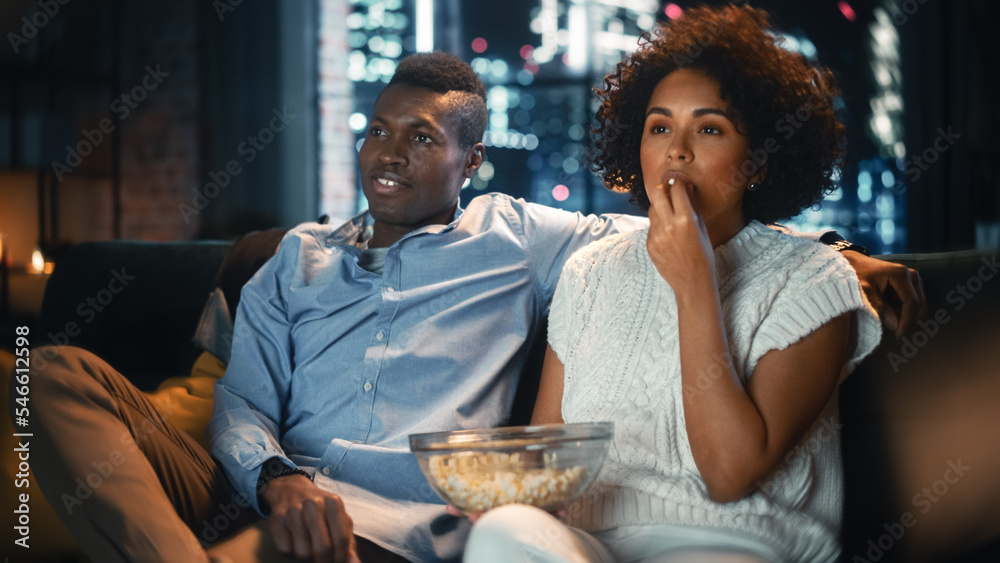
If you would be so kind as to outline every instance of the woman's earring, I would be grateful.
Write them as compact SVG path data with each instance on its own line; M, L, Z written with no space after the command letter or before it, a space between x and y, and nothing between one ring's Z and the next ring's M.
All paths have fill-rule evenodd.
M750 183L747 189L751 192L757 192L761 185L755 182L754 183Z

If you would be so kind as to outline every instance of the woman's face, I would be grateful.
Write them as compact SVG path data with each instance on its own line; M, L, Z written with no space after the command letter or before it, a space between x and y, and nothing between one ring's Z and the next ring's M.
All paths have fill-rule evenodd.
M739 171L742 164L749 159L747 141L727 114L728 104L721 99L719 83L700 70L680 69L669 74L657 85L648 103L640 148L641 169L647 192L672 179L693 186L693 205L701 214L711 236L714 232L723 241L743 228L742 199L746 186L757 178L746 179Z

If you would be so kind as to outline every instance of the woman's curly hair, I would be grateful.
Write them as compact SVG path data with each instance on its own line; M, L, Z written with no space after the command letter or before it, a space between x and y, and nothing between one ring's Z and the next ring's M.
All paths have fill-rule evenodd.
M640 164L640 148L648 102L656 86L671 72L683 68L702 70L719 83L721 98L729 104L728 112L747 139L748 152L746 161L732 176L744 184L760 170L764 178L759 189L743 193L743 218L769 223L795 216L837 187L834 176L846 156L845 128L834 113L834 98L840 94L829 69L811 66L803 57L779 47L777 39L768 32L769 20L765 11L747 7L730 6L719 9L704 7L686 10L681 18L670 21L645 38L637 51L622 61L604 80L604 89L596 91L599 102L592 169L611 190L632 192L632 200L646 211L649 207Z

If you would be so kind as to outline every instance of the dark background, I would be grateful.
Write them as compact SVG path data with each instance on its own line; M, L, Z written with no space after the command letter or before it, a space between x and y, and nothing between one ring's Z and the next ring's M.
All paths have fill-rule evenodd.
M40 201L38 236L40 246L54 259L68 243L109 238L168 240L233 237L249 229L313 220L320 212L317 88L318 0L295 2L244 2L226 11L210 0L127 2L120 0L75 0L62 6L16 54L10 33L23 33L23 19L42 10L37 0L7 0L0 8L0 28L6 35L0 50L0 189L10 215L23 200ZM759 0L751 4L772 11L777 28L810 38L820 61L836 69L844 92L844 117L849 122L852 163L845 170L841 220L830 224L862 241L870 240L855 193L858 163L880 155L867 126L875 83L870 63L870 27L876 5L894 14L900 42L904 111L901 124L908 158L932 147L941 129L960 135L916 180L903 175L901 162L887 161L901 181L896 196L898 240L891 245L871 244L876 251L930 251L998 245L1000 218L997 134L1000 127L997 25L1000 7L989 0L852 1L855 20L849 22L836 1ZM551 154L564 149L561 158L578 158L579 148L542 136L537 151L491 148L488 153L498 173L487 188L587 212L630 210L625 199L608 193L584 170L560 173ZM538 0L511 0L499 3L437 1L435 47L472 60L471 39L487 38L490 56L518 63L520 46L539 42L527 25ZM67 147L77 146L105 117L117 120L108 103L140 83L148 65L161 65L170 75L71 173L59 182L51 173L51 163L67 160ZM194 192L235 158L241 142L265 125L276 107L294 112L296 120L195 216L184 219L178 207L195 202ZM593 115L589 90L601 77L592 73L571 76L544 66L529 88L538 101L534 113L573 111ZM381 83L355 83L356 111L367 113ZM533 187L541 181L569 185L572 197L560 203ZM664 19L662 1L656 18ZM402 13L413 8L401 1ZM413 49L411 37L403 55Z

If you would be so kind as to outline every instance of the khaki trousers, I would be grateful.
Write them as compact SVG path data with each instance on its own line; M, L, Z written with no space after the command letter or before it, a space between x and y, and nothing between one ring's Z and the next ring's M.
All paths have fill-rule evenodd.
M156 561L205 562L212 560L248 561L293 561L277 552L266 524L246 502L234 502L231 488L219 464L191 437L174 427L127 379L94 354L70 346L33 349L30 385L32 448L32 468L41 490L93 561L110 562ZM363 561L406 561L362 538L357 538L359 555Z

